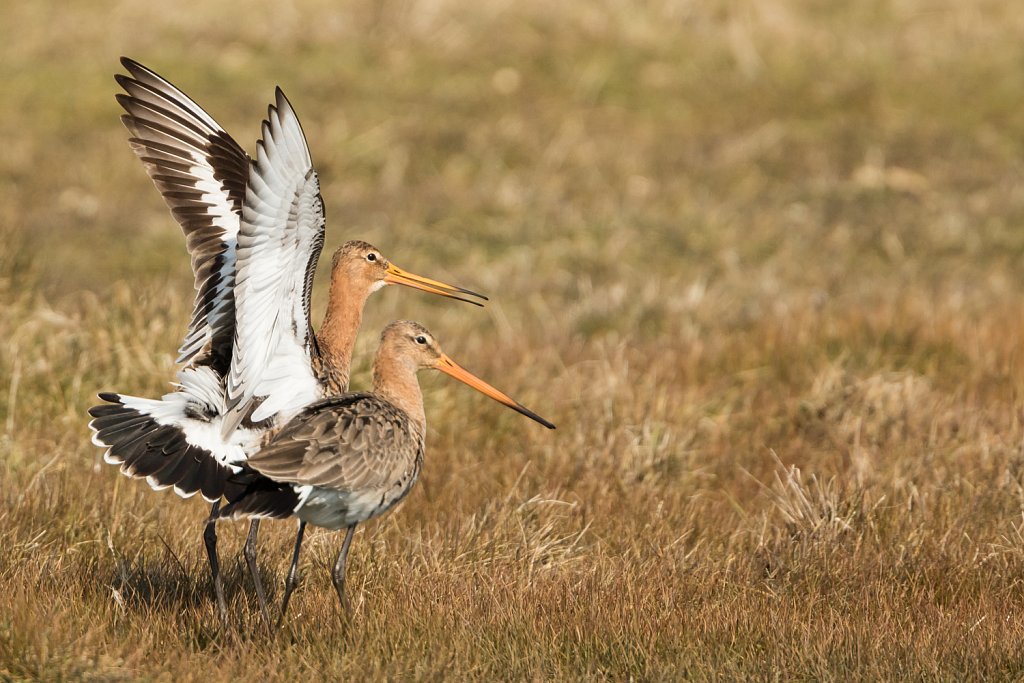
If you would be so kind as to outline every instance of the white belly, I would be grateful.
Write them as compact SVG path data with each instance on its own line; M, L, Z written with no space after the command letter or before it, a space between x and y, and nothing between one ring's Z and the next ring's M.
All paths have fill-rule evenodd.
M360 523L387 510L392 506L383 500L385 494L381 491L365 492L339 492L334 490L310 486L296 487L299 494L300 502L296 509L295 514L299 519L319 527L336 530Z

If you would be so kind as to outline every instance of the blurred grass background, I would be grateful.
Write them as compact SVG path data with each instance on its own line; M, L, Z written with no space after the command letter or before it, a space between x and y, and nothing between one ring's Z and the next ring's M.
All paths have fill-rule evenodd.
M298 678L412 679L1019 679L1024 673L1024 473L1020 304L1023 266L1024 14L1008 0L877 0L840 4L821 0L370 2L139 3L73 0L0 5L0 117L5 131L0 170L0 678L52 680ZM455 358L560 425L552 434L443 379L423 377L430 428L426 467L419 486L399 509L357 534L349 570L357 617L344 624L326 575L341 538L314 532L287 628L275 641L263 637L237 553L243 530L224 527L224 554L237 632L221 634L210 601L199 537L205 507L121 478L88 441L85 412L100 389L156 396L166 391L193 295L180 232L126 144L112 79L121 53L137 58L191 94L250 152L275 85L281 85L301 116L323 184L330 250L350 237L371 240L402 267L489 293L494 301L483 313L406 292L384 291L368 306L354 386L364 386L378 329L395 317L420 319ZM279 586L293 526L265 524L264 571Z

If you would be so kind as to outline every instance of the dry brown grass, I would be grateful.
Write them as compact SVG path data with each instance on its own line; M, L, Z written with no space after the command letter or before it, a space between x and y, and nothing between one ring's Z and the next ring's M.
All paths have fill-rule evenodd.
M80 680L527 679L993 680L1024 677L1024 449L1021 299L1023 295L1024 14L1010 1L897 0L843 4L793 0L753 2L337 2L256 3L241 17L224 2L198 3L188 11L111 2L0 4L0 117L6 130L0 175L0 679ZM366 354L386 321L407 316L427 323L454 357L560 425L553 434L443 379L425 378L430 444L422 482L400 509L359 531L349 568L357 614L342 621L326 572L340 538L314 532L287 628L274 641L263 637L237 552L243 530L225 528L224 554L236 633L218 631L199 541L204 507L120 478L88 442L85 411L101 388L151 395L164 392L192 296L180 236L123 140L110 77L120 53L135 56L182 84L249 148L275 82L284 86L303 118L323 180L331 247L352 236L372 240L405 267L487 291L495 301L484 313L395 291L379 295L368 311L357 384L366 382ZM262 557L267 582L280 586L293 525L268 523Z

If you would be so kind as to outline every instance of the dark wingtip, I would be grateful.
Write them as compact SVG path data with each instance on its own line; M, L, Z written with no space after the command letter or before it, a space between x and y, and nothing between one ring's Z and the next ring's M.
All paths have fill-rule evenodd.
M141 72L141 74L152 73L149 69L137 61L126 56L121 56L119 60L120 64L127 70L128 70L132 77L138 77ZM115 79L122 75L120 74L115 75Z
M90 407L87 412L93 418L99 417L106 414L107 410L121 405L119 394L108 392L100 392L96 396L105 403L101 405Z

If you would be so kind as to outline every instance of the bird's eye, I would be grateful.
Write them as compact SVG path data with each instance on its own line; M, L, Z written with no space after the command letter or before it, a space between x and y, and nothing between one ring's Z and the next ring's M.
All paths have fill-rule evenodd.
M377 259L377 255L372 252L366 255L366 260L370 262L375 262Z
M415 337L414 341L418 344L423 345L425 345L427 341L425 337L421 335L416 337Z

